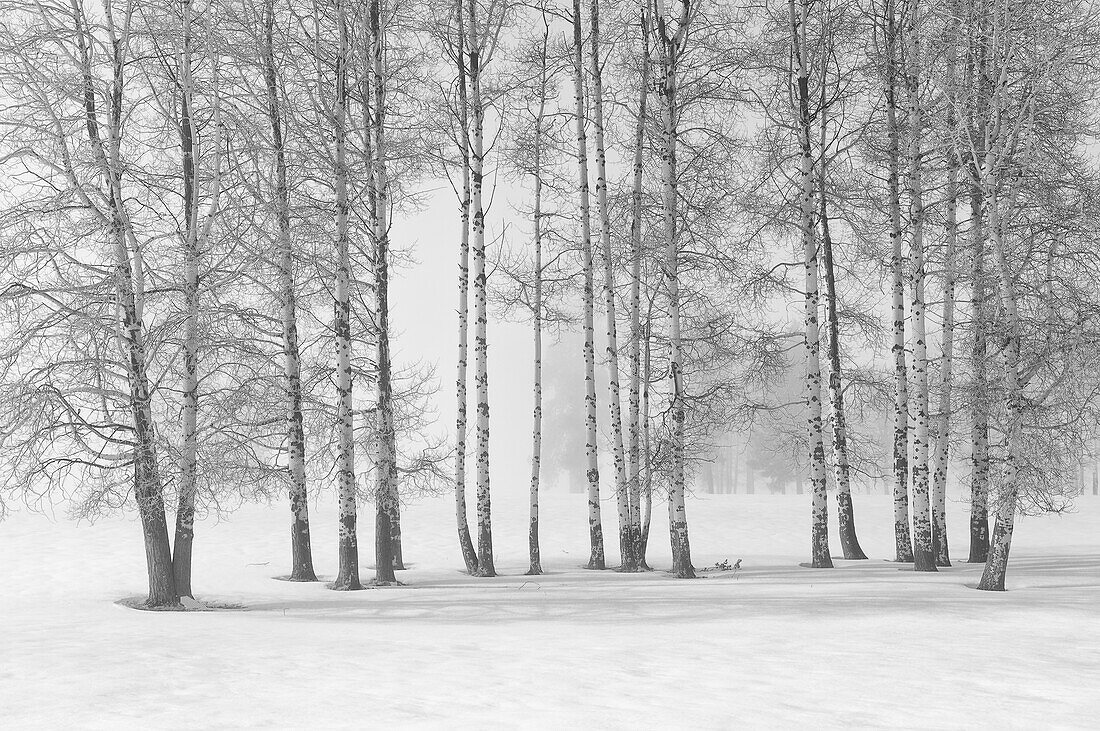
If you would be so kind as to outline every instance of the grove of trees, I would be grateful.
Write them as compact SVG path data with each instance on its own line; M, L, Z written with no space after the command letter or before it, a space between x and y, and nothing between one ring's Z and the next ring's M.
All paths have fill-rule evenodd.
M893 484L894 558L924 572L951 565L945 497L951 470L970 488L969 562L986 564L979 589L1004 590L1016 516L1064 509L1083 480L1078 472L1100 426L1100 169L1095 156L1100 18L1090 0L798 0L759 3L686 0L0 0L0 504L68 502L79 517L136 509L143 532L151 607L174 607L190 596L197 515L289 495L290 581L314 581L309 496L322 489L339 500L339 572L331 589L362 589L357 523L364 504L375 510L374 585L395 584L402 565L401 495L443 488L456 499L456 555L474 577L496 576L493 542L489 348L501 317L532 325L529 574L541 574L539 502L546 453L584 473L591 570L613 566L606 536L616 535L621 571L644 572L654 510L665 500L675 577L693 578L688 512L691 483L732 433L763 433L797 454L809 495L809 566L829 569L830 485L844 560L868 558L858 536L859 482L883 475ZM457 353L443 368L457 378L454 439L437 437L430 417L435 369L394 359L390 282L404 256L402 228L439 186L455 191L450 236L421 246L421 255L457 260ZM543 339L561 331L578 332L584 385L571 422L544 424ZM612 495L617 529L605 532L602 506Z

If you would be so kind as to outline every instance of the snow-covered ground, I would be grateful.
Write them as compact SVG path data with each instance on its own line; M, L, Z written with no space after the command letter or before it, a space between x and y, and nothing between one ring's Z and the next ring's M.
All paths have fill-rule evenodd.
M548 576L526 578L525 484L506 500L498 496L494 516L499 579L465 577L454 540L452 502L441 497L412 501L404 509L406 586L349 593L271 579L288 569L286 505L245 507L227 519L203 522L197 533L195 583L198 599L242 604L248 611L153 613L123 608L115 600L144 593L144 565L137 522L120 519L81 525L22 512L0 524L0 728L383 728L387 726L636 728L764 726L895 727L1094 727L1100 720L1100 498L1082 497L1076 514L1020 520L1005 594L974 591L981 567L967 565L966 507L953 503L949 515L956 565L937 574L916 574L884 560L892 555L892 511L887 497L856 495L857 525L869 562L838 562L835 571L800 568L808 553L809 496L700 495L688 504L695 566L743 558L742 572L707 572L697 581L677 581L661 571L643 575L583 571L587 550L584 496L548 493L544 498L543 560ZM335 572L335 513L323 502L312 512L317 572L329 577ZM667 532L657 520L649 559L659 569L668 565ZM604 503L609 554L616 555L614 501ZM361 546L372 547L372 521L364 519Z

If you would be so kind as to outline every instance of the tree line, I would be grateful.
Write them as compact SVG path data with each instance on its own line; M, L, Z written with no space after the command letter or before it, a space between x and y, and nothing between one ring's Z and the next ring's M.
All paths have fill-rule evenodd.
M1095 230L1100 177L1093 156L1098 20L1092 3L1069 0L804 0L741 5L710 0L157 0L0 0L0 285L5 344L0 349L1 495L34 505L64 497L82 517L135 506L144 532L150 606L174 606L190 595L195 515L281 494L291 497L291 581L313 581L309 491L333 484L339 507L339 590L361 589L357 521L364 498L375 504L375 584L393 584L402 565L400 495L444 486L455 495L457 546L470 575L494 577L488 352L493 315L529 321L532 336L529 574L541 574L539 504L544 442L542 347L549 332L578 329L584 366L583 419L546 433L550 452L584 465L591 569L607 569L602 491L614 497L621 571L645 571L655 494L666 499L675 576L693 577L685 494L723 435L752 425L803 454L811 500L810 566L830 568L828 485L834 483L842 557L862 560L852 483L887 470L893 481L895 559L924 572L950 565L945 491L953 454L969 454L970 561L986 563L979 589L1003 590L1015 516L1066 507L1080 457L1095 434L1100 340ZM408 255L401 228L441 182L456 196L450 240L429 242L429 257L457 257L454 438L433 435L434 368L393 362L389 281ZM601 480L599 451L611 452L612 478Z

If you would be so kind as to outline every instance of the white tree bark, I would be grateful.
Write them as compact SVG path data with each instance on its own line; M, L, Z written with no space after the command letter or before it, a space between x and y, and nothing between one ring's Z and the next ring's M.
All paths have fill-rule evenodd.
M907 180L909 197L911 233L910 248L911 311L913 343L912 368L915 426L913 433L913 507L914 569L918 571L936 571L936 564L932 544L929 478L929 424L928 365L925 318L925 273L923 232L925 213L923 201L922 118L920 54L921 50L919 33L921 25L918 1L911 0L907 7L904 35L906 54L905 72L908 113L908 152L909 172Z
M581 245L584 271L584 314L585 408L588 517L591 551L587 568L598 570L606 568L599 490L599 477L597 443L597 406L595 386L594 325L594 268L592 250L590 200L588 176L587 138L585 128L586 115L583 77L584 71L580 0L573 0L572 28L574 45L573 58L576 144Z
M391 374L388 295L389 201L389 185L385 136L386 86L384 29L379 0L371 0L369 8L372 90L370 97L372 145L371 175L373 186L372 216L374 247L374 280L376 303L375 337L377 374L376 379L377 397L375 410L377 447L375 499L376 503L375 578L373 583L383 585L397 582L394 570L404 568L400 552L400 531L398 513L396 442Z
M638 571L634 543L631 534L631 512L622 423L619 372L618 341L615 296L614 261L611 244L610 217L608 206L604 116L603 109L603 76L600 56L601 50L599 8L599 0L590 0L590 66L597 176L596 193L604 273L604 305L606 318L607 364L611 437L615 476L616 499L619 527L619 541L622 572Z
M811 566L815 568L832 568L828 539L828 516L822 409L820 346L818 265L818 247L814 225L813 156L811 146L812 119L809 108L809 64L806 43L806 28L809 0L789 0L792 49L795 66L795 92L798 139L800 154L800 223L805 272L804 313L804 342L806 350L806 371L805 384L812 499Z
M468 79L465 50L466 42L464 1L456 0L456 22L457 28L454 52L458 74L457 82L458 94L458 138L462 160L463 189L460 207L461 225L458 272L458 342L456 387L457 401L455 466L455 489L456 515L459 543L467 572L473 575L477 569L477 554L472 541L467 515L465 487L466 481L467 418L468 400L467 390L468 346L469 252L470 222L472 197L471 184L471 164L468 111Z
M900 32L895 15L895 0L886 0L885 36L887 57L885 86L888 145L888 193L890 213L890 234L892 249L890 264L891 272L892 352L894 363L893 460L894 483L893 488L895 548L896 562L910 562L914 559L909 520L908 405L908 377L906 363L905 306L905 263L902 240L903 235L900 194L900 133L897 115L897 101L900 72L899 65L898 39Z
M487 577L496 576L492 542L489 458L489 418L487 348L487 285L485 239L485 212L483 202L484 152L484 105L481 93L482 54L485 35L479 27L476 0L471 0L468 5L467 47L470 108L472 112L472 130L470 143L471 165L472 244L474 263L473 269L475 310L475 377L477 405L477 503L478 529L478 561L477 576Z
M691 12L688 0L680 0L680 11L675 19L669 19L664 0L658 0L655 21L661 68L658 90L661 102L662 136L661 162L663 235L665 240L665 255L662 264L669 310L671 420L672 471L669 500L669 518L673 560L672 573L680 578L695 578L691 559L685 497L684 424L686 418L681 333L679 279L679 245L676 221L678 193L677 184L676 148L678 133L677 85L680 56L684 48Z
M214 97L214 137L211 149L211 176L208 211L200 215L200 182L198 172L199 140L194 118L195 86L192 69L192 1L186 0L182 5L182 48L179 56L178 81L181 100L181 130L182 175L185 229L183 233L184 284L183 288L185 317L183 353L182 414L182 438L180 468L180 481L173 550L173 565L177 594L192 597L191 578L192 552L195 522L198 438L200 336L198 330L200 310L199 281L199 266L218 207L221 183L221 112L218 85L218 62L212 58Z
M955 286L955 263L957 243L957 167L950 161L947 177L946 200L946 241L944 259L943 310L940 367L940 388L937 421L937 432L934 444L932 490L932 510L933 548L937 566L946 567L951 566L946 525L946 488L949 465L950 422L953 402L952 395L953 381Z
M629 503L631 531L637 568L648 568L645 561L641 519L642 469L640 397L641 383L641 349L642 329L641 320L642 236L643 210L642 206L644 150L650 68L648 0L640 2L640 26L642 46L641 66L638 90L639 98L635 128L631 209L632 220L631 231L630 350L629 354L630 370L628 423L629 437Z
M353 385L351 365L350 294L350 262L348 228L349 199L348 194L347 137L346 129L348 38L344 0L336 0L336 11L338 44L336 56L336 86L332 109L335 146L335 209L337 234L336 249L337 257L334 290L334 311L335 371L337 406L337 478L339 521L339 571L331 588L339 590L361 589L358 562L357 529L357 495L354 470Z
M281 107L274 55L274 27L275 19L274 0L265 0L264 41L262 49L268 118L272 133L272 143L275 161L275 189L274 202L278 227L279 289L282 323L283 366L287 403L287 425L288 472L290 481L292 569L288 579L294 581L317 581L312 559L305 465L305 439L302 406L301 377L297 322L297 288L294 271L294 247L291 230L289 194L286 155L281 115Z
M541 10L545 31L542 39L539 87L539 105L534 126L533 172L534 182L533 240L534 248L533 345L533 389L532 454L529 505L529 568L526 575L542 575L539 536L539 490L542 449L542 333L543 289L542 228L543 170L544 124L549 81L548 74L548 58L550 25L545 7Z

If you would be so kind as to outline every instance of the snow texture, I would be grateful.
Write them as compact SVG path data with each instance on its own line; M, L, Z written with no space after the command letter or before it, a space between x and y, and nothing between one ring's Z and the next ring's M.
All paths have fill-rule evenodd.
M322 584L272 580L290 569L287 505L246 507L226 519L201 521L196 530L194 588L202 606L243 606L245 611L141 612L115 602L145 592L140 525L123 519L81 524L21 512L0 525L0 615L6 628L0 656L0 726L7 728L316 728L408 726L458 727L709 728L740 726L1006 728L1093 726L1100 715L1100 554L1097 546L1100 500L1083 496L1078 514L1021 520L1014 541L1006 594L975 591L982 567L965 564L967 514L957 499L947 506L955 566L933 574L917 574L893 562L893 521L889 496L854 495L859 536L871 561L837 561L832 571L800 568L809 555L809 496L700 495L688 502L695 567L743 559L741 571L705 571L699 580L675 580L662 570L642 575L583 570L588 543L585 496L546 492L542 512L544 576L527 577L526 494L493 496L499 578L477 579L463 574L449 497L411 502L403 511L407 586L346 593L327 591ZM330 581L336 570L336 506L325 502L311 509L318 574ZM670 563L667 531L651 536L650 564L667 569ZM373 547L370 521L363 521L359 547ZM664 506L655 501L655 527Z

